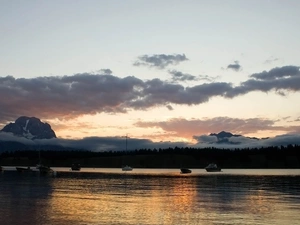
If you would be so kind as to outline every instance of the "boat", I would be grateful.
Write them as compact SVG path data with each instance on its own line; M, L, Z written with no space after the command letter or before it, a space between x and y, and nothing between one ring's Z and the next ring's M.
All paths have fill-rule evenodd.
M33 170L29 167L16 167L16 170L19 172L30 172Z
M221 170L220 166L219 168L215 163L210 163L209 165L205 167L206 171L209 172L220 172Z
M74 163L73 165L72 163L71 170L74 171L80 171L81 169L81 165L78 163Z
M39 163L37 164L36 165L36 169L38 169L43 166L43 165Z
M52 174L55 172L48 166L46 166L41 163L41 152L39 149L39 161L37 165L36 163L36 168L40 173L40 174L44 175L48 174Z
M181 168L180 171L181 169L181 174L185 174L193 172L189 169L187 168Z
M44 174L42 175L48 174L52 174L54 171L48 166L39 165L38 169L39 169L40 174Z
M133 169L133 168L127 165L122 167L122 171L132 171ZM126 148L125 146L125 150L127 153L127 142L128 136L127 133L125 137L126 139L125 138L126 142L125 141L126 145L125 143Z
M133 169L133 168L127 165L123 167L122 166L122 171L132 171Z

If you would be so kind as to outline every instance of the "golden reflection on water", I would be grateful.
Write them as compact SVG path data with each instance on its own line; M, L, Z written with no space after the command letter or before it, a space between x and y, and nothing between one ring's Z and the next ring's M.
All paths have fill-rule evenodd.
M53 180L51 197L48 204L47 217L55 224L152 224L256 224L288 224L300 218L291 204L280 191L270 190L266 188L260 188L259 177L246 181L242 178L224 178L220 176L203 177L199 178L190 176L158 177L133 177L124 175L114 176L98 179L74 178ZM299 207L299 202L294 204ZM246 185L248 181L250 186Z
M61 180L53 183L53 193L50 202L50 206L48 210L49 216L66 224L71 222L75 224L84 223L84 218L88 218L89 223L97 224L103 222L108 224L117 222L121 218L124 223L137 224L144 222L148 224L175 224L173 213L176 211L179 217L192 212L197 193L193 183L188 179L175 179L177 182L171 182L168 188L162 189L163 183L169 180L148 179L144 188L134 189L130 189L135 186L135 182L141 182L137 179L130 179L130 186L125 179L123 182L111 181L110 185L104 180L89 180L88 183L93 182L92 188L85 187L82 180ZM97 186L107 187L100 190ZM115 186L113 190L109 185ZM61 187L66 187L66 189L61 189ZM71 192L68 188L72 188Z

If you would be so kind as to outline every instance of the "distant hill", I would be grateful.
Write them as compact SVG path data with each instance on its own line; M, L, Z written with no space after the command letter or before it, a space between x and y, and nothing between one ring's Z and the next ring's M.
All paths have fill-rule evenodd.
M15 136L22 137L29 139L47 139L56 138L56 134L55 133L51 128L51 127L48 123L44 123L39 119L35 117L20 116L14 123L10 123L4 127L1 131L4 132L8 132L14 134Z
M216 143L220 144L224 143L233 144L237 144L239 143L235 142L230 141L230 138L233 137L242 137L250 139L254 139L258 140L258 138L254 137L246 137L241 135L233 134L229 132L223 131L222 131L218 133L212 133L208 136L215 136L217 137L217 141Z

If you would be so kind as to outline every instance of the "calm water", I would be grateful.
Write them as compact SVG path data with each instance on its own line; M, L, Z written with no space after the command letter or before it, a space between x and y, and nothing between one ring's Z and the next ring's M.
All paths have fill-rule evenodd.
M192 174L186 175L180 175L179 170L135 169L131 172L123 172L119 169L83 169L79 172L70 172L68 168L53 168L57 172L55 177L47 176L41 176L37 173L19 173L8 167L0 175L0 225L9 225L28 224L71 225L84 224L88 225L101 224L141 224L145 225L170 224L261 224L300 224L300 170L224 170L219 173L207 173L203 169L193 170Z

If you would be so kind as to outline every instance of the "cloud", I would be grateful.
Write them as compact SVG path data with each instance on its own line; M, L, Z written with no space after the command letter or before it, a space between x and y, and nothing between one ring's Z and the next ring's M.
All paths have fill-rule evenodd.
M200 75L196 76L186 73L180 72L182 71L172 70L167 71L172 75L172 81L176 81L174 82L181 81L199 81L201 80L210 82L214 81L217 77L211 77L207 75Z
M178 84L171 84L167 82L162 81L158 79L153 79L145 82L145 87L142 91L142 97L131 102L130 107L137 109L144 109L150 107L154 107L164 105L164 106L171 103L182 105L194 105L203 103L209 101L209 99L215 96L223 96L224 93L231 90L231 84L221 82L219 83L214 83L197 85L192 87L184 87Z
M185 147L202 148L211 147L228 149L245 148L255 148L271 146L285 146L291 144L300 144L300 134L285 134L283 135L279 135L272 138L264 139L253 139L241 136L237 137L230 137L228 142L222 143L217 143L218 139L214 136L204 135L193 137L199 142L195 143L162 141L158 142L154 142L148 139L143 139L129 138L127 144L127 150L146 149L164 149L178 147ZM23 138L14 136L9 133L0 132L0 141L14 141L40 148L44 145L59 146L81 150L87 150L96 152L111 151L122 151L126 150L125 137L88 137L76 140L56 138L57 139L42 139L30 140Z
M194 136L194 139L198 141L197 142L194 146L200 148L214 147L216 148L233 149L240 148L238 149L249 148L256 148L272 146L286 146L290 144L295 145L299 145L300 143L300 136L299 132L298 134L286 133L288 134L280 135L270 138L261 138L263 139L255 138L251 138L243 136L233 136L228 138L227 141L221 141L221 142L214 136L204 135L198 136Z
M228 91L225 96L231 98L251 92L256 91L268 92L274 89L276 93L282 96L286 96L286 91L300 91L300 74L299 69L300 67L296 66L285 66L279 67L274 68L269 71L264 71L260 73L256 73L249 76L255 79L250 79L242 83L238 86L232 88L232 90Z
M54 76L48 77L42 77L27 79L23 78L17 79L11 76L0 78L0 95L7 98L0 98L0 108L5 110L1 110L0 115L0 122L11 119L11 115L15 118L22 115L34 115L40 118L45 119L49 118L52 119L56 118L63 119L74 118L84 114L95 114L99 112L105 112L110 113L126 111L126 104L131 101L139 97L141 93L137 90L144 87L144 82L138 78L132 77L119 78L111 75L98 75L86 73L69 76L56 77Z
M10 133L0 132L0 141L14 141L19 142L23 144L34 146L39 146L40 149L42 145L60 146L81 150L86 150L98 152L105 151L122 151L126 150L126 143L124 137L88 137L76 140L68 139L54 138L56 139L40 139L30 140L21 137L17 137ZM184 147L189 144L185 142L154 142L148 139L142 139L130 138L127 142L127 150L144 149L150 149L167 148L171 147L172 148L177 146Z
M202 135L198 136L194 136L193 138L199 142L197 143L210 143L208 144L216 143L218 140L216 136Z
M300 75L300 70L299 72L300 67L294 66L284 66L282 67L278 67L274 68L269 71L264 71L260 73L256 73L251 75L250 77L261 80L271 80L283 78L289 78Z
M56 76L32 78L27 79L23 78L17 79L11 76L4 77L0 77L0 95L5 97L0 99L0 108L6 110L1 110L0 115L0 123L5 123L23 115L33 115L42 119L69 119L88 114L90 115L98 113L125 113L129 109L138 109L145 110L152 107L162 106L166 107L171 104L183 104L187 105L198 104L208 101L212 96L221 96L227 91L231 90L231 85L226 83L212 83L199 85L187 88L178 84L173 84L157 79L143 81L132 76L123 78L110 75L101 75L85 73L71 76L64 76L60 77Z
M0 99L0 124L5 124L21 116L35 116L42 119L57 119L61 120L68 119L72 119L84 115L92 115L98 113L125 113L129 110L146 110L155 107L167 107L170 109L169 105L198 105L209 101L214 97L219 97L232 98L255 91L267 92L273 90L278 94L285 95L290 91L300 91L300 80L299 67L295 66L287 66L279 68L275 68L267 72L252 74L250 79L236 86L226 82L213 82L190 86L186 86L161 80L157 78L144 81L138 78L131 76L121 78L113 75L85 73L77 74L70 76L57 76L30 78L15 78L12 76L0 77L0 96L5 96Z
M157 54L153 55L145 55L139 56L137 61L132 65L137 66L141 66L154 67L159 69L163 69L168 66L171 65L176 65L180 63L181 62L186 61L189 59L184 55L186 54L175 54L171 55L161 54Z
M12 134L13 133L5 132L1 132L0 130L0 142L3 141L18 142L22 144L29 145L35 145L35 144L34 140L29 139L22 137L18 137Z
M273 56L270 57L266 60L265 60L264 64L270 64L279 60L280 59Z
M97 71L98 73L106 75L111 75L113 73L112 70L108 69L99 69L101 70Z
M172 106L170 105L165 106L170 110L174 110Z
M181 71L171 70L169 72L172 76L172 80L175 81L195 81L199 79L195 76L190 74L179 72Z
M240 66L239 61L234 61L234 64L229 64L227 67L227 69L231 69L235 71L237 71L241 70L241 64Z
M214 117L216 118L193 119L188 120L184 118L175 118L165 121L158 121L154 122L148 121L140 121L134 124L137 126L146 128L153 127L159 128L165 131L182 137L189 138L202 134L213 133L218 132L223 130L227 130L236 134L244 134L253 133L261 131L277 130L282 131L288 131L297 130L296 126L295 128L290 128L275 126L276 121L260 118L253 118L245 119L225 117Z

